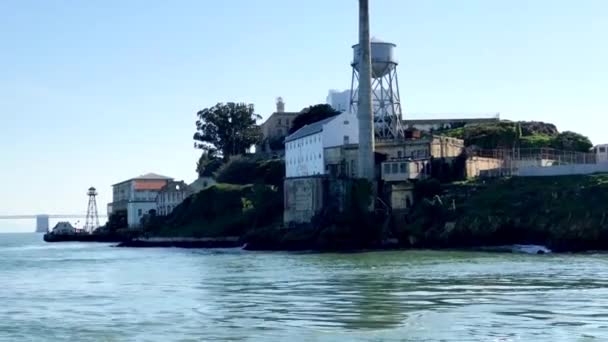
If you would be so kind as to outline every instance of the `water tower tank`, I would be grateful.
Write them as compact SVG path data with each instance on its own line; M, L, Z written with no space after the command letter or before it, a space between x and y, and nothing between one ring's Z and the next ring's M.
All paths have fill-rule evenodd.
M392 43L382 41L372 37L371 42L371 51L372 73L372 78L380 78L388 74L391 70L395 68L398 63L395 57L395 51L396 45ZM358 66L360 57L360 51L359 44L353 45L353 62L352 66L359 72Z

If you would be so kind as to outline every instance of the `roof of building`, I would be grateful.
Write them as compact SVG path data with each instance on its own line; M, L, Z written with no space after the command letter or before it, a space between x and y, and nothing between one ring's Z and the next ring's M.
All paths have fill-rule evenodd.
M163 188L168 184L168 180L144 180L146 181L139 180L135 180L134 186L134 190L146 190L159 191Z
M323 126L337 117L336 115L304 126L297 130L297 131L286 137L285 142L289 142L314 134L321 132L323 130Z
M127 182L138 180L173 180L173 178L153 173L147 173L143 175L142 175L114 184L115 185L121 184Z

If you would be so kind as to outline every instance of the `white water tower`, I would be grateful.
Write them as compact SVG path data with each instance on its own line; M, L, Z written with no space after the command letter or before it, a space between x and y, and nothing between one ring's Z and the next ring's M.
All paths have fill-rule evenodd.
M404 130L402 122L402 113L397 76L397 67L398 63L395 56L395 44L372 38L371 43L372 79L372 97L374 120L374 131L377 139L396 139L404 137ZM351 65L353 69L351 87L350 102L351 112L356 113L358 106L359 69L360 51L359 44L353 46L353 61Z

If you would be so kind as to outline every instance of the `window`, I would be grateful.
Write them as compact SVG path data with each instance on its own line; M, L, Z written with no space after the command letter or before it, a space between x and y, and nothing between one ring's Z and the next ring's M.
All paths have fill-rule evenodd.
M345 135L344 138L344 144L349 144L349 136Z
M392 170L391 170L394 174L398 173L398 165L397 163L393 163L392 166Z
M391 165L389 164L384 164L384 173L386 174L390 174L391 172Z
M138 216L142 216L143 212L142 214L142 209L138 209Z
M278 119L278 125L281 125L281 119Z
M600 147L599 149L600 153L606 153L606 147Z
M398 151L398 158L401 159L403 157L402 152L403 151Z
M286 119L286 125L289 126L289 119Z
M400 173L405 174L406 172L406 163L400 163Z

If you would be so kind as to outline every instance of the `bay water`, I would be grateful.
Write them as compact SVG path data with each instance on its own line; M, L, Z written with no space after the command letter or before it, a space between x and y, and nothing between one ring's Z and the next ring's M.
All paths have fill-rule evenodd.
M45 243L39 234L0 234L0 341L365 341L608 341L608 254L526 255L439 251L404 251L339 254L247 252L237 249L204 250L115 248L110 244L67 243Z

